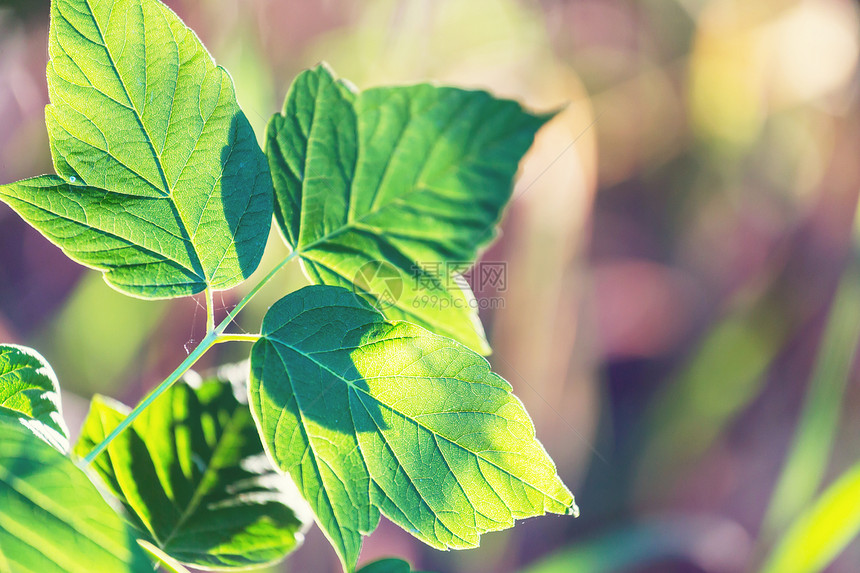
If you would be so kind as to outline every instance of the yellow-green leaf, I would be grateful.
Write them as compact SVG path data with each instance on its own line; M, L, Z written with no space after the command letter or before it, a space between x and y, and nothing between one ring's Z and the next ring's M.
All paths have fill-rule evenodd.
M860 531L860 463L845 473L820 496L805 512L801 513L785 534L762 569L762 573L816 573L824 570Z
M273 202L271 178L267 163L247 119L238 106L230 76L215 63L192 31L159 0L52 0L49 46L48 85L51 102L45 114L56 173L0 187L0 198L77 262L103 272L107 283L126 294L146 298L166 298L231 288L247 278L258 266L270 228Z
M69 452L68 430L62 416L59 384L53 371L44 358L32 349L16 345L0 344L0 422L13 420L29 428L32 432L63 453Z
M152 573L153 569L149 559L137 544L134 532L108 505L83 471L68 458L21 426L0 420L0 571L18 573Z
M576 514L574 498L558 477L554 464L536 438L534 427L521 402L511 394L511 385L490 370L487 360L459 343L405 322L390 322L354 293L338 287L310 286L289 295L273 305L264 319L261 339L253 346L249 402L267 451L277 465L292 476L349 571L354 569L363 536L375 529L381 513L423 541L439 549L476 547L482 533L512 527L515 520L547 513Z

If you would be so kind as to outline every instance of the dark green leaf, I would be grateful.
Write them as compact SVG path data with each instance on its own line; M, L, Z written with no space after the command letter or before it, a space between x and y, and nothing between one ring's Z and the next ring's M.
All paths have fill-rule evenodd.
M231 77L217 65L193 33L166 7L156 0L53 0L49 47L48 84L51 101L46 118L57 176L44 176L0 187L0 198L76 261L103 272L108 283L124 293L146 298L162 298L230 288L248 277L258 266L268 234L272 211L272 186L268 167L248 121L237 105Z
M277 473L266 458L247 405L238 401L230 383L225 380L209 379L196 387L183 383L176 384L144 411L131 427L115 439L93 465L112 493L122 501L142 536L153 545L181 563L204 568L241 568L276 562L292 550L301 538L302 523L292 508L299 499L289 478ZM96 396L74 452L85 455L120 423L129 411L121 405Z
M455 339L486 355L489 351L471 291L465 281L452 279L452 270L463 271L474 262L478 250L494 237L501 212L511 195L512 183L520 159L547 118L527 114L516 102L498 100L484 92L429 85L372 89L359 93L335 78L325 66L302 73L295 81L287 97L283 114L275 115L268 128L267 151L276 189L276 216L287 242L298 251L312 282L356 289L390 318L408 320Z
M43 357L33 350L25 347L5 344L0 346L0 422L16 420L63 453L69 452L68 431L62 416L59 386L55 374Z
M136 543L134 533L107 504L82 470L66 457L19 425L0 421L0 571L19 573L65 573L122 572L152 573L152 564Z
M512 527L514 520L546 513L576 513L574 499L557 475L554 464L535 437L534 428L520 401L511 394L511 385L490 370L488 361L459 343L405 322L390 322L353 293L337 287L311 286L287 296L274 305L263 320L262 337L252 349L250 404L268 452L277 465L293 477L348 570L354 569L362 537L374 529L381 513L422 540L438 549L477 547L480 533Z
M384 559L370 563L361 568L357 573L430 573L428 572L413 572L408 562L398 559Z

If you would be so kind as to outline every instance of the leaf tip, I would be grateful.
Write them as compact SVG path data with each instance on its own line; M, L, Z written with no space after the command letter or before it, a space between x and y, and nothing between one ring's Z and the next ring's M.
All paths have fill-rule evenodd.
M331 76L332 78L336 78L336 74L330 64L326 60L321 60L314 66L309 70L315 73L322 73Z
M340 85L351 93L356 94L360 91L356 85L344 78L339 77L328 62L322 60L315 66L309 70L312 73L319 75L323 75L329 79L333 83Z

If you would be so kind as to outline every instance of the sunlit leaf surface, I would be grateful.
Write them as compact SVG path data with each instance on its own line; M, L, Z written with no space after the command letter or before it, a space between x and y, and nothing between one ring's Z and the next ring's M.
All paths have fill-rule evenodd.
M9 344L0 346L0 422L14 420L22 424L63 453L69 450L68 430L62 417L59 384L53 371L44 359L32 349Z
M355 567L362 536L375 528L381 513L420 539L438 549L477 547L481 533L512 527L514 520L546 513L577 513L573 497L557 476L556 468L536 438L531 420L505 380L492 372L486 360L461 344L406 322L390 322L355 294L337 287L309 286L282 299L271 308L263 322L262 337L253 347L250 403L267 450L277 465L291 474L349 571Z
M72 573L115 572L151 573L153 569L150 561L137 544L134 533L104 500L84 472L68 458L21 426L0 419L0 571L19 573Z
M146 298L163 298L231 288L249 276L258 266L268 234L272 210L272 187L268 167L250 125L237 104L231 77L215 63L195 35L165 6L156 0L53 0L49 47L48 82L51 104L45 113L56 173L0 187L0 198L76 261L103 272L108 283L124 293Z

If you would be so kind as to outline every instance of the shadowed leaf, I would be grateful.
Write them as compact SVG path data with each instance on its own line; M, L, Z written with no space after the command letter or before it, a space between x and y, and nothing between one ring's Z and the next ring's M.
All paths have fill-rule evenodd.
M227 380L210 379L195 387L182 383L177 383L141 414L129 429L118 436L94 462L93 466L113 494L122 501L144 539L176 561L196 567L227 569L262 565L280 560L300 542L303 524L292 509L299 499L289 478L277 473L266 458L247 405L237 401L231 384ZM74 452L85 455L121 422L128 412L124 406L96 396Z
M577 513L573 497L557 476L555 466L535 436L531 420L505 380L491 372L486 360L461 344L406 322L389 322L362 299L339 287L311 286L289 295L272 306L264 320L261 338L252 349L250 404L268 452L277 465L290 473L349 571L354 569L363 534L373 531L381 513L436 549L477 547L481 533L512 527L515 519L550 513Z

